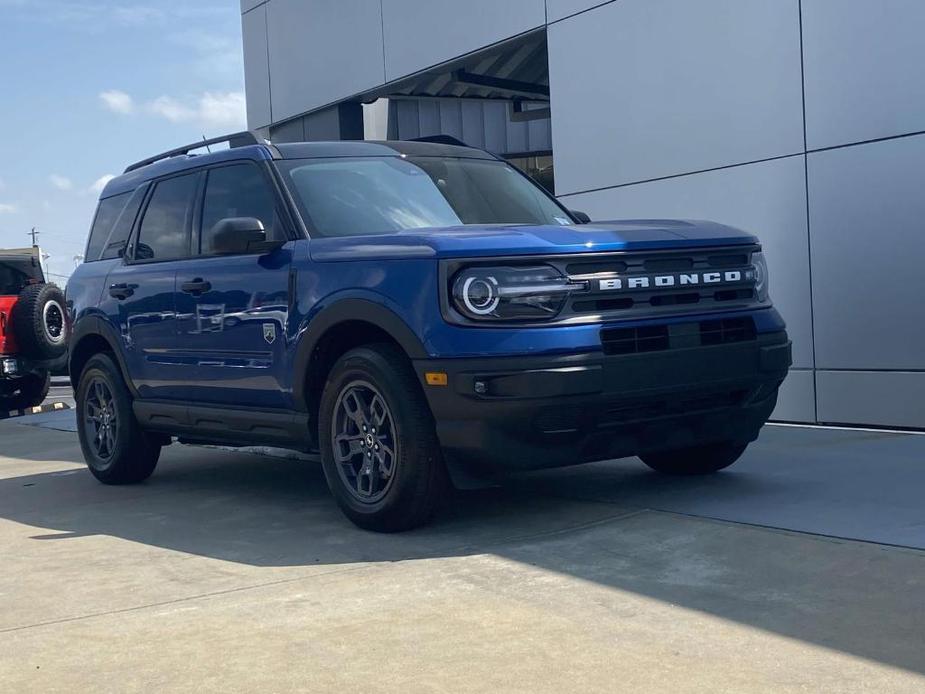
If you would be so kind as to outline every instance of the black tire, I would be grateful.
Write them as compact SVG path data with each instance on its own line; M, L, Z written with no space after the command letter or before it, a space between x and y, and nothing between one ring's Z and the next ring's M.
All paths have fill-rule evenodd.
M45 372L27 374L21 378L5 383L5 391L0 394L0 411L11 411L28 409L42 404L47 396L50 386L50 374Z
M747 448L748 443L736 443L726 442L657 453L653 453L640 456L641 460L652 469L662 473L674 475L701 475L714 473L731 465L738 460Z
M12 311L11 320L14 334L24 356L38 360L49 360L58 358L65 353L67 346L67 325L64 292L54 284L34 284L26 287L21 291Z
M319 437L324 473L335 500L348 518L360 528L381 532L397 532L425 524L433 515L448 488L448 479L430 410L408 359L401 350L391 344L375 344L351 350L340 358L330 372L321 397L319 417ZM353 395L362 398L368 393L368 408L357 404L353 411L361 413L354 418L348 412L346 402ZM345 461L338 463L335 457L335 438ZM360 435L364 418L371 430ZM378 421L382 427L373 434L373 424ZM335 435L334 426L344 427L343 432ZM391 463L387 464L387 451L392 451ZM381 397L381 405L376 404L374 395Z
M132 398L117 366L109 355L99 354L89 359L81 373L76 395L76 408L78 432L81 448L88 467L97 480L105 484L128 484L141 482L152 474L157 464L161 448L159 440L143 431L134 416L132 408ZM103 424L110 424L110 429L102 429Z

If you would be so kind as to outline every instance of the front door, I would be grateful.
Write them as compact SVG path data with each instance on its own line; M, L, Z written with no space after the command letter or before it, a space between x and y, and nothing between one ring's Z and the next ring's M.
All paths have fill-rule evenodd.
M289 306L289 275L294 241L270 253L217 254L213 246L212 230L221 219L247 217L262 221L269 240L286 238L277 209L276 197L266 173L256 163L248 162L209 168L193 238L194 258L182 264L177 280L177 298L179 355L190 402L217 405L273 409L291 407L286 361Z

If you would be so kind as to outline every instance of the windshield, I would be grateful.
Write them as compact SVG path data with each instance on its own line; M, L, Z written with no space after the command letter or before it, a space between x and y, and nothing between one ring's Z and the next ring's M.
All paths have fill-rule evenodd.
M313 234L321 236L347 236L390 233L407 229L482 224L573 224L568 214L537 186L506 163L494 160L432 157L378 157L374 158L335 158L280 162L280 167L288 176L290 187Z

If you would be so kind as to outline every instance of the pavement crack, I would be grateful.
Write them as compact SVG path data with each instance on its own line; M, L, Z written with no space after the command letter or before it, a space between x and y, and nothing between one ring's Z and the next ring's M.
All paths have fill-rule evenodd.
M314 579L319 577L359 571L369 568L369 564L362 565L322 572L279 580L209 592L168 600L98 612L0 629L0 634L16 632L40 627L51 626L101 617L140 611L147 609L166 606L227 595Z

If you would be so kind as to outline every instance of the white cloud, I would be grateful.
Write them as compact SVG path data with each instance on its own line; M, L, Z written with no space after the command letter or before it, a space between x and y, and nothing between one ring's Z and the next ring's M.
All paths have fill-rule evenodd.
M56 188L63 191L71 190L73 187L73 183L69 178L56 174L51 174L49 177L51 184Z
M196 114L194 110L183 104L173 97L162 95L147 104L146 109L152 114L163 117L172 122L178 122L187 121L193 119Z
M18 212L18 208L16 205L8 203L0 203L0 214L10 214Z
M121 24L131 26L138 26L153 22L160 22L164 20L166 16L164 11L160 9L151 7L140 6L136 7L116 7L111 10L113 18Z
M134 110L134 101L130 95L122 91L113 89L101 92L98 96L106 108L116 113L125 114L131 114Z
M89 192L99 195L105 187L107 183L115 177L114 175L110 174L105 174L92 183L89 188Z
M225 129L244 128L246 123L246 104L244 91L215 92L211 91L204 92L198 96L182 99L167 95L162 95L137 107L135 100L130 94L117 90L101 92L99 96L106 108L115 112L125 114L140 112L165 119L173 123L194 123L205 128Z
M0 6L30 19L65 24L70 28L79 28L101 33L112 26L127 26L162 25L169 21L180 21L190 19L218 19L228 16L228 9L224 2L212 4L158 1L147 4L138 4L137 1L117 3L112 0L0 0Z
M206 125L244 127L246 120L246 105L245 96L243 91L220 93L207 92L199 99L199 117Z
M242 128L246 122L246 106L244 92L205 92L191 102L184 102L164 94L147 104L146 108L149 113L165 118L175 123L186 122L195 122L204 126L218 128Z

